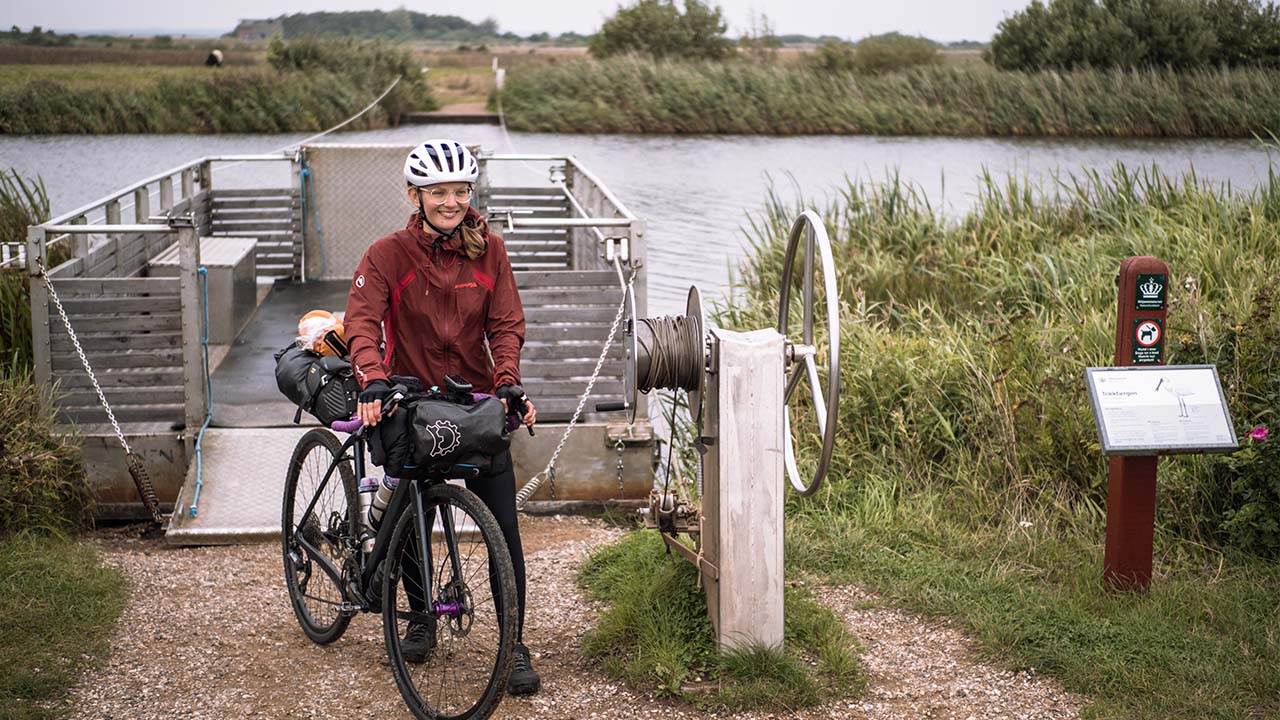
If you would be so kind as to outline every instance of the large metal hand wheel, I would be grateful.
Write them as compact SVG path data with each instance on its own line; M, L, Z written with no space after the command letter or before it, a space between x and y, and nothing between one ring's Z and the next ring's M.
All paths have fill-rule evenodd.
M809 496L818 490L829 468L838 424L840 327L834 263L829 238L821 218L813 210L806 210L793 222L783 268L777 329L787 340L787 360L790 367L784 394L786 406L785 437L785 466L790 483L799 494ZM814 474L807 484L802 480L797 466L791 430L790 401L801 381L806 379L809 385L818 428L822 438L821 454ZM824 393L816 360L817 350L814 340L814 262L816 253L820 262L823 277L827 320L827 381ZM798 342L788 335L792 280L798 252L803 240L803 274L801 280L803 311L801 336Z

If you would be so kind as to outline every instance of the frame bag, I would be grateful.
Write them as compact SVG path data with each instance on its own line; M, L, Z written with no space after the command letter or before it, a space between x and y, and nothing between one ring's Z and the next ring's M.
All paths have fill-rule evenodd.
M350 419L355 413L360 389L349 361L343 358L320 355L291 344L274 355L277 363L275 373L278 389L298 407L294 422L299 423L304 409L327 427L334 421Z

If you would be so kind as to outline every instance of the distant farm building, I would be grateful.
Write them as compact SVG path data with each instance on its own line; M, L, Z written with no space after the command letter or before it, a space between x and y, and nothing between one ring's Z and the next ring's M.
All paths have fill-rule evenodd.
M242 40L260 40L269 39L274 35L279 34L283 37L284 29L281 19L273 20L242 20L232 33L235 38Z

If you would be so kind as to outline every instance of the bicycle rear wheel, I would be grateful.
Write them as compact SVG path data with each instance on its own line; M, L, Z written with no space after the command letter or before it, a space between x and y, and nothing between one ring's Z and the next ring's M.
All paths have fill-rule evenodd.
M313 429L304 435L295 447L290 463L284 493L282 515L282 542L285 580L294 612L303 631L313 642L323 645L336 641L347 629L352 613L342 607L346 604L342 578L344 568L358 550L353 508L358 507L356 499L357 487L350 461L339 462L322 491L321 482L341 451L341 442L326 429ZM316 501L311 514L306 520L302 518L314 497Z
M415 717L466 720L489 717L503 696L511 670L518 612L513 568L506 543L494 516L474 494L458 486L439 484L428 487L421 500L422 514L413 500L399 517L389 546L382 591L384 632L389 659L400 693ZM405 658L404 646L410 623L426 625L431 647L417 663ZM457 553L451 558L445 525L451 522ZM426 562L421 561L420 528L426 528ZM429 575L429 591L424 591L423 570Z

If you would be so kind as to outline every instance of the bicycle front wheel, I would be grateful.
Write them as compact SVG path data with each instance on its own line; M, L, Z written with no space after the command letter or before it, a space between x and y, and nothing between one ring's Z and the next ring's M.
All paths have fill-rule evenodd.
M502 532L488 508L470 491L453 485L439 484L427 487L419 503L415 497L399 517L390 542L382 588L384 632L389 660L402 697L415 717L447 720L488 718L502 698L510 674L518 611L513 566Z
M352 613L345 609L342 574L345 566L353 557L358 540L353 522L357 490L354 472L349 461L338 461L342 443L326 429L312 429L296 445L288 470L282 508L282 537L285 580L294 612L304 633L314 642L321 645L335 642L347 629ZM303 517L314 498L315 503L310 514Z

